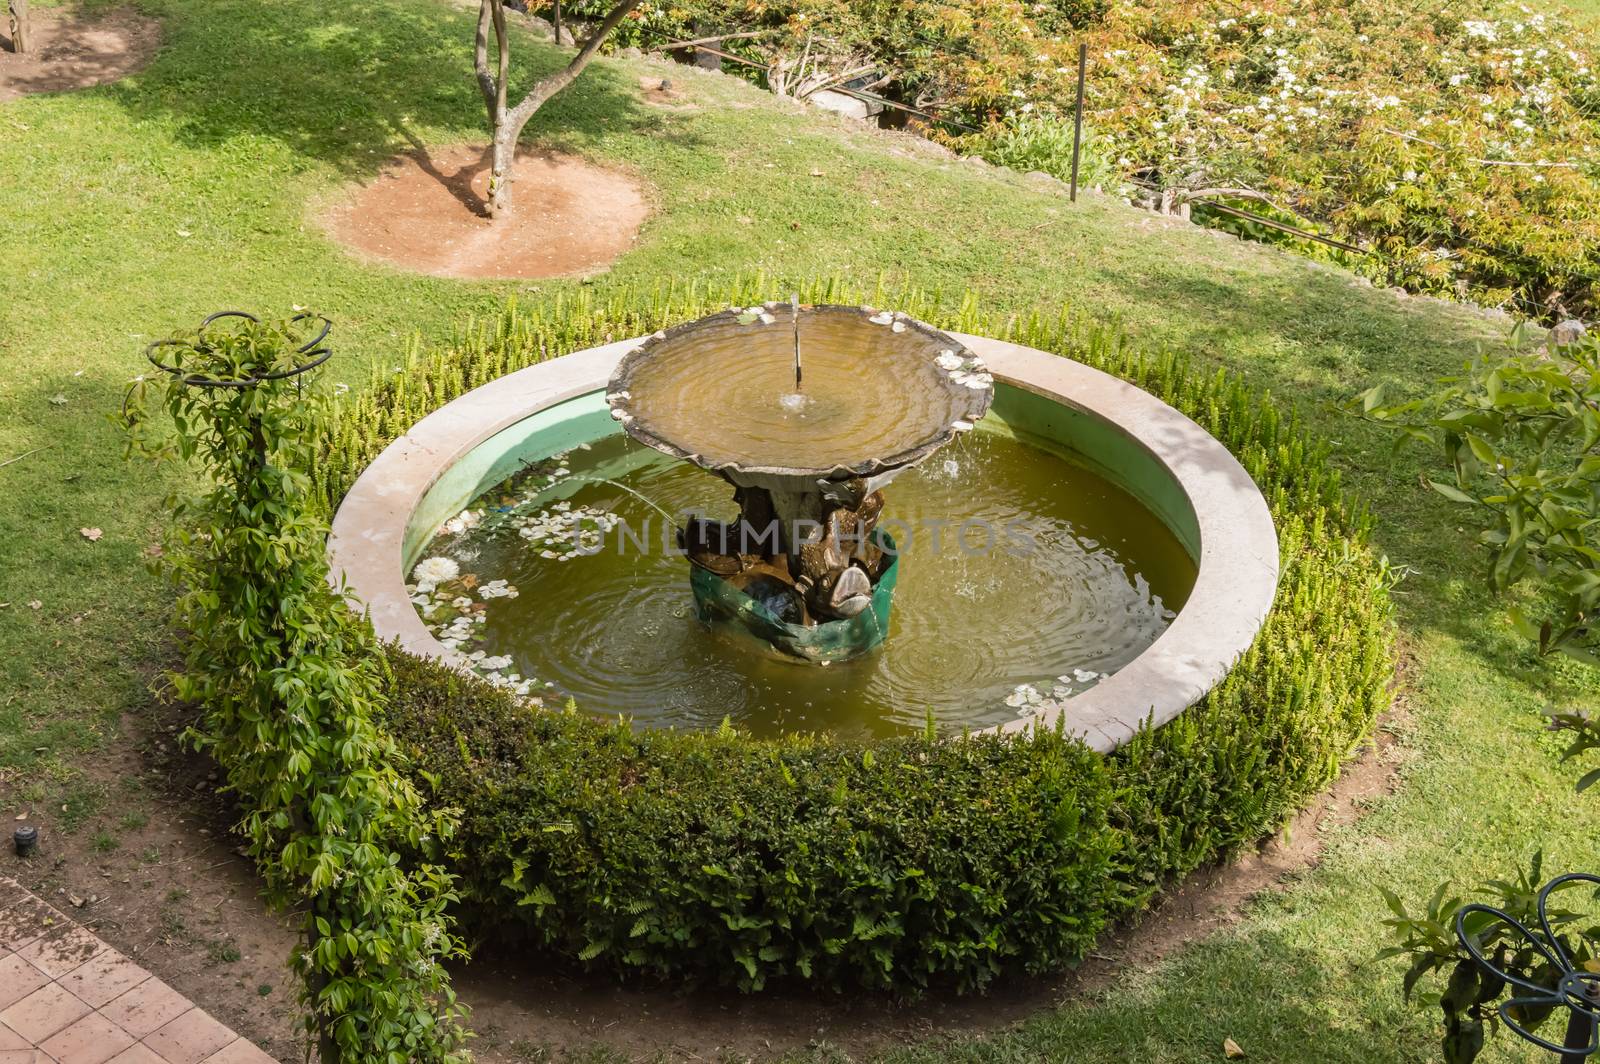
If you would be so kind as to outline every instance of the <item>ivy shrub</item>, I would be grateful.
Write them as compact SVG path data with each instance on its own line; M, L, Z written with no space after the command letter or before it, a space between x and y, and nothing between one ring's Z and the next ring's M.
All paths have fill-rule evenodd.
M400 747L380 725L386 673L371 627L349 609L328 580L326 521L318 516L306 471L325 409L319 394L297 370L308 346L293 323L263 324L233 316L159 348L174 372L139 380L121 411L132 454L196 463L208 482L203 493L175 495L160 565L178 589L172 623L183 639L183 665L167 677L174 698L201 708L201 721L184 737L217 758L243 816L237 827L276 907L295 914L301 930L292 965L301 977L306 1030L323 1064L465 1061L459 1009L440 961L462 953L446 910L456 897L452 877L434 857L455 826L452 810L425 806ZM151 417L151 400L169 419Z
M1166 883L1273 831L1336 775L1388 702L1394 659L1388 568L1369 548L1369 515L1343 495L1324 446L1307 438L1293 414L1224 373L1203 373L1174 353L1143 354L1067 313L994 321L968 296L952 309L922 292L863 292L825 281L803 291L806 300L891 305L943 327L995 335L1078 359L1132 381L1192 416L1230 448L1263 488L1279 532L1283 571L1276 605L1253 645L1216 689L1176 719L1104 757L1047 728L1016 736L757 739L727 728L718 733L640 732L578 713L538 710L476 678L394 651L386 724L433 801L463 811L450 847L465 920L502 938L516 929L549 953L590 969L758 989L778 982L913 992L932 986L978 989L1004 971L1051 971L1082 956L1105 928L1143 908ZM380 376L330 424L316 480L329 506L380 449L427 412L487 380L548 357L654 329L766 294L759 274L717 292L675 287L598 299L586 292L466 328L454 343Z

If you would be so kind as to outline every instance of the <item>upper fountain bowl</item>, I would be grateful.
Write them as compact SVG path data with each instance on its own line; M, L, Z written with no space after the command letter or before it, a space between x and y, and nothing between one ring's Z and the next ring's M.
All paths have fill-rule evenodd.
M969 428L989 410L994 380L980 359L950 335L903 315L863 307L801 304L798 319L804 384L796 391L793 311L790 303L768 303L754 308L729 310L654 334L623 357L609 383L607 399L613 415L637 441L735 480L742 474L838 481L879 476L917 463Z

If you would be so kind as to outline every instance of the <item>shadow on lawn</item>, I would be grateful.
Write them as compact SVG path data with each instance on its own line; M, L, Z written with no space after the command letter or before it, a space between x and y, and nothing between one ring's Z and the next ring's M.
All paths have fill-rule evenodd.
M1196 948L1224 958L1226 966L1193 964L1181 949L1168 962L1197 969L1193 978L1163 979L1157 985L1174 989L1157 995L1130 988L1123 980L1168 958L1168 953L1148 954L1137 927L1106 945L1092 975L1002 979L986 993L961 995L938 989L912 1001L870 991L845 995L783 987L750 996L712 988L616 984L605 977L573 972L531 951L492 950L455 972L457 989L474 1010L474 1021L490 1046L539 1045L558 1057L617 1054L628 1059L777 1059L808 1064L870 1058L889 1064L928 1064L965 1061L1001 1064L1062 1060L1062 1046L1074 1046L1083 1060L1221 1060L1223 1038L1233 1037L1253 1060L1307 1060L1350 1062L1416 1060L1429 1016L1351 1016L1319 1002L1362 999L1354 985L1391 977L1377 965L1353 968L1267 932L1244 940L1223 934ZM1394 1024L1419 1036L1396 1038Z
M116 101L141 120L172 120L179 144L248 155L252 140L269 138L354 177L367 176L409 145L414 151L425 135L432 143L489 139L484 105L472 73L472 14L440 1L389 0L333 5L304 0L206 0L145 0L163 18L164 48L143 78L108 89ZM653 121L621 74L601 63L590 67L569 90L548 103L529 125L524 145L555 134L580 141ZM512 99L537 77L566 63L569 54L528 37L514 43Z

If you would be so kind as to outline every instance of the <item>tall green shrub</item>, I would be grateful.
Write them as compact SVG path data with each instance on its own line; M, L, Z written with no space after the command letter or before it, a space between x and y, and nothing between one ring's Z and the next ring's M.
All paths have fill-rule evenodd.
M291 377L302 347L294 327L230 319L158 350L175 371L138 384L124 409L130 452L198 465L206 489L174 498L162 565L178 590L172 623L183 639L183 666L169 675L172 696L199 707L203 716L188 737L216 757L243 812L239 828L277 906L299 915L302 937L292 961L302 977L307 1029L324 1063L458 1061L464 1034L441 959L460 953L445 908L455 897L452 878L435 860L455 826L449 811L425 807L398 746L375 722L384 705L385 669L369 628L330 585L324 553L327 524L313 513L307 470L324 404L301 377ZM148 416L151 401L170 417L170 427Z

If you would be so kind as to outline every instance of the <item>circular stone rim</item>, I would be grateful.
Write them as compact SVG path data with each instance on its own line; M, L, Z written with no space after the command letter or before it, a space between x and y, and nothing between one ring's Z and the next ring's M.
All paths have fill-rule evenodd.
M642 420L628 409L632 378L651 351L702 328L733 322L750 311L746 308L730 308L653 333L622 356L606 387L606 399L613 416L630 436L653 449L726 477L730 473L843 481L861 477L869 478L917 464L948 444L954 437L987 414L993 400L993 380L981 391L957 385L979 400L973 411L945 426L932 436L888 456L864 460L856 464L825 467L799 467L746 465L736 461L716 462L640 426ZM976 361L976 371L990 372L984 360L953 335L903 313L854 304L801 303L801 311L843 312L866 319L881 313L891 314L891 321L882 327L890 328L898 321L952 352L964 362ZM760 307L769 312L790 308L792 303L766 300Z
M958 333L954 336L983 359L995 379L1096 417L1150 454L1177 484L1194 514L1199 541L1195 583L1185 604L1169 627L1131 662L1090 689L1061 701L1054 710L976 731L1012 733L1058 725L1099 752L1112 752L1147 726L1160 727L1205 696L1251 646L1273 603L1280 569L1277 535L1268 506L1255 482L1228 449L1189 417L1134 385L1066 357L1004 341ZM354 483L336 512L328 545L331 581L365 609L378 637L416 655L436 659L470 673L468 658L443 646L424 625L406 591L404 548L407 529L428 491L448 469L499 432L555 405L603 390L622 356L641 341L636 337L531 365L483 385L429 414L381 452Z

